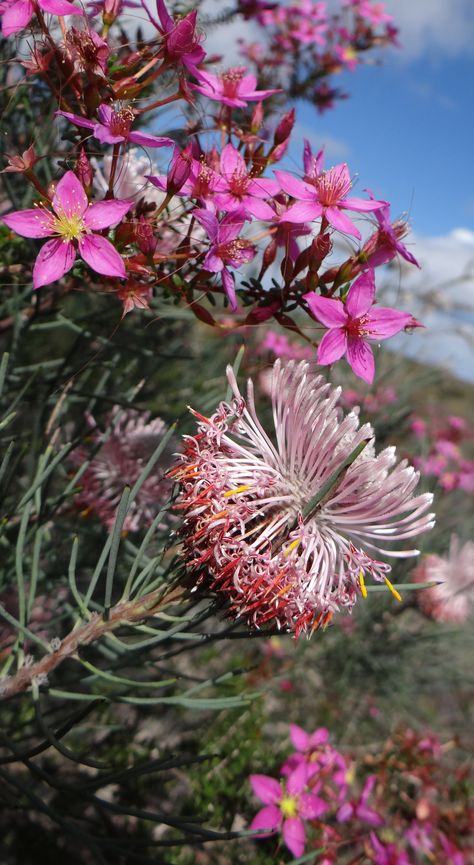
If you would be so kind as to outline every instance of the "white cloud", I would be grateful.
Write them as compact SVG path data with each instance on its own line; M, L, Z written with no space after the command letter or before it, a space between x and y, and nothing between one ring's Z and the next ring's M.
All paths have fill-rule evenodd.
M394 16L395 23L400 29L400 40L403 50L398 53L401 61L417 58L436 51L446 55L472 54L472 46L474 39L474 0L385 0L386 9Z

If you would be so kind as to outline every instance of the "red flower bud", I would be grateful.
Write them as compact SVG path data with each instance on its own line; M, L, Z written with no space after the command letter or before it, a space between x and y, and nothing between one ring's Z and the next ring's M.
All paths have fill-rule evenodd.
M189 178L192 168L192 163L193 159L192 152L192 146L190 143L181 153L177 148L172 160L170 169L167 178L167 193L173 195L178 192Z
M277 145L283 144L290 137L295 121L295 109L292 109L282 117L274 133L274 144Z
M84 148L82 146L76 162L75 173L76 175L83 186L88 192L91 190L93 179L93 171Z

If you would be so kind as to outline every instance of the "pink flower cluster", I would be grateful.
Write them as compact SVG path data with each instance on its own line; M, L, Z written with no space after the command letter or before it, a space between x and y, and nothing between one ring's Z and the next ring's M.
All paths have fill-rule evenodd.
M345 356L356 375L371 383L376 369L371 342L379 342L417 323L409 313L377 305L375 270L399 255L416 265L416 261L402 242L407 224L391 220L387 201L353 195L350 168L344 163L324 168L322 152L314 154L310 142L305 142L299 177L274 167L287 151L295 121L295 110L287 111L276 123L269 115L271 101L282 88L258 86L257 77L242 65L214 72L207 61L196 11L180 17L172 17L164 0L156 1L156 15L148 11L154 34L143 50L133 52L109 32L126 8L126 2L93 2L93 17L83 29L61 25L62 39L52 39L40 9L62 16L77 9L62 0L43 0L37 5L21 0L7 0L1 9L8 34L35 25L43 33L25 64L27 74L37 76L48 88L58 76L58 86L53 88L58 126L77 139L63 154L71 168L46 189L37 173L42 160L33 147L9 157L5 171L22 173L40 196L33 207L2 216L3 224L24 238L44 240L33 267L33 288L38 289L62 279L67 290L92 285L89 269L75 266L79 257L122 302L124 315L137 308L148 309L155 294L164 290L186 303L199 319L216 326L213 294L218 294L242 324L257 324L274 316L283 326L294 327L290 313L297 308L306 315L308 342L315 343L324 328L316 356L321 365L333 364ZM289 5L241 3L240 12L263 23L266 28L281 27L280 42L294 53L295 46L328 46L329 39L343 46L346 32L329 17L324 3L303 0ZM181 150L170 137L151 134L139 127L144 115L180 99L193 106L199 97L201 105L190 123L190 142ZM132 168L136 146L157 149L172 149L168 170L137 177ZM353 16L358 40L387 20L376 4L353 3L341 14ZM354 251L344 261L330 260L335 238L350 237ZM363 244L356 218L370 220L374 229ZM28 5L28 16L15 14ZM101 15L102 29L93 29ZM210 309L202 305L208 297Z
M436 477L442 489L448 493L458 489L470 494L474 493L474 462L464 456L461 445L463 441L470 439L472 435L464 419L456 416L450 416L444 421L440 421L439 412L434 412L429 422L414 416L411 423L411 428L423 449L423 455L414 457L413 461L423 475Z
M319 727L310 735L297 725L290 724L289 732L294 751L280 767L280 781L270 776L258 774L250 775L250 782L254 795L263 805L250 824L260 840L279 834L293 857L301 857L307 848L319 853L316 865L348 865L359 861L380 865L425 865L428 861L450 865L468 865L473 848L469 839L473 824L474 810L467 800L467 786L463 804L459 801L463 771L442 764L442 744L431 732L418 735L408 728L388 739L380 752L371 756L372 771L368 773L363 761L340 752L329 742L329 730Z

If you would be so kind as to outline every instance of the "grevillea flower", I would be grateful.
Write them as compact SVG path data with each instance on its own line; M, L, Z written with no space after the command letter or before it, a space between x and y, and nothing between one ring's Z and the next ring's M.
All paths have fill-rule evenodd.
M264 431L256 412L251 380L246 401L241 395L232 368L226 372L234 397L232 404L222 403L210 418L194 413L199 421L199 433L186 438L181 464L171 471L181 488L177 508L183 512L184 556L197 585L203 584L227 598L231 615L241 616L256 627L273 620L277 626L299 634L325 624L339 607L352 608L359 594L366 595L365 576L393 587L387 576L391 566L377 557L405 557L419 554L416 549L388 550L384 543L403 541L433 527L433 515L425 514L433 498L430 494L413 496L419 475L404 461L397 465L394 447L375 455L370 424L359 427L359 419L353 412L344 417L337 405L341 389L334 389L320 376L313 376L306 362L282 364L277 360L273 368L272 392L274 440Z
M172 139L164 137L159 137L146 133L130 130L136 113L130 108L125 108L115 111L111 105L103 103L99 107L97 111L99 122L93 121L82 116L62 111L55 112L56 116L63 116L77 126L92 130L92 136L104 144L115 144L128 141L146 147L173 147L174 143Z
M3 0L0 3L0 15L2 15L2 33L5 38L27 27L33 16L35 9L35 2L32 0ZM85 14L82 9L64 0L36 0L37 4L41 10L49 14L62 16L71 15L77 15L81 16Z
M304 853L305 841L305 834L304 819L316 819L328 810L327 803L313 793L305 791L307 779L305 766L303 762L289 775L284 786L272 777L258 774L250 776L250 781L254 794L266 806L257 813L250 825L250 830L264 830L264 836L274 833L281 829L283 839L286 846L295 857L299 857Z
M205 229L211 241L211 245L204 259L203 267L211 273L220 273L224 289L230 302L231 308L235 311L237 306L234 280L226 265L237 268L253 259L256 253L254 246L249 241L238 237L243 226L245 219L241 211L236 211L227 215L219 222L214 213L204 209L197 209L192 212L194 217Z
M156 4L159 21L152 16L142 0L142 5L151 21L157 29L163 40L163 52L165 60L171 65L179 66L183 65L195 74L195 67L203 61L206 55L200 44L201 38L196 28L197 11L193 11L181 18L173 19L167 9L164 0L156 0Z
M118 506L125 486L133 487L147 462L167 432L166 424L159 418L150 420L150 412L126 411L115 405L107 419L105 433L97 429L94 419L89 415L88 421L93 430L90 437L91 448L79 447L73 451L70 458L75 466L79 467L97 450L79 481L80 489L75 498L75 502L84 509L84 514L94 513L107 528L111 528L114 523ZM163 468L156 467L143 483L135 500L130 506L124 524L124 531L135 531L143 527L147 528L169 496L170 484L164 475Z
M124 262L112 243L100 234L93 233L117 224L132 206L132 202L121 200L100 201L89 205L85 191L73 172L68 170L58 183L52 201L52 212L42 206L27 210L14 212L1 218L6 225L21 236L35 238L54 237L40 249L33 270L33 284L35 289L59 279L71 269L76 259L76 251L93 270L103 275L126 278Z
M468 542L461 546L458 538L454 535L451 540L448 558L430 554L425 557L413 572L413 579L417 582L439 581L439 585L432 588L420 590L417 594L417 604L424 614L438 622L445 622L462 623L474 610L474 542Z
M374 306L375 292L375 273L371 268L355 280L350 289L345 303L338 299L324 297L312 292L303 296L316 319L329 329L320 342L318 349L318 363L325 365L334 363L345 355L355 374L370 384L373 382L375 371L374 355L366 339L383 340L394 335L415 321L411 315L394 309Z
M351 188L351 181L347 164L343 163L332 168L314 175L310 182L300 180L285 171L276 170L275 173L283 190L296 199L297 203L290 207L285 216L285 220L300 223L313 220L323 216L331 226L340 231L360 238L361 234L354 224L342 211L346 209L358 212L367 212L374 211L383 206L384 202L350 197L346 197Z
M194 75L199 80L199 85L191 84L192 89L211 99L219 102L230 107L246 107L249 101L259 101L281 91L277 89L265 90L255 90L257 82L255 75L250 74L246 75L246 67L233 67L217 76L201 70L195 70Z

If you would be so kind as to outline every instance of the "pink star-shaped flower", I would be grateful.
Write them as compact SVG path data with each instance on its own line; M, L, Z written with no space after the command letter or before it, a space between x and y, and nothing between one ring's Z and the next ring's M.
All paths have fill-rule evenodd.
M375 294L375 275L372 269L361 275L351 286L345 303L338 299L323 297L311 292L303 296L316 320L329 329L320 342L318 350L318 363L325 365L334 363L345 355L355 374L370 384L373 382L375 370L373 351L365 339L383 340L392 336L414 321L411 315L391 308L377 307L373 309Z
M111 242L101 235L94 233L119 223L133 203L126 200L110 200L89 204L85 191L73 172L68 170L58 183L52 202L52 211L41 207L14 212L1 218L3 222L11 229L22 236L32 238L54 237L40 249L33 270L33 285L35 289L58 280L72 268L76 259L76 252L95 272L108 276L127 278L123 260Z
M56 116L63 116L77 126L92 130L92 136L104 144L115 144L127 141L147 147L171 147L175 145L171 138L159 137L145 133L130 130L135 115L133 110L129 108L124 108L116 112L111 105L102 103L97 110L99 121L95 121L68 112L60 111L55 112Z
M249 101L259 101L281 91L277 89L265 90L256 90L256 77L250 74L246 75L246 67L234 67L217 76L201 70L194 70L194 75L199 80L199 85L191 84L192 89L212 99L230 107L246 107Z
M5 38L27 27L33 17L35 5L31 0L3 0L0 4L0 15L2 15L2 33ZM37 0L39 7L45 12L56 15L63 16L74 14L82 16L84 13L82 9L73 5L65 0Z

